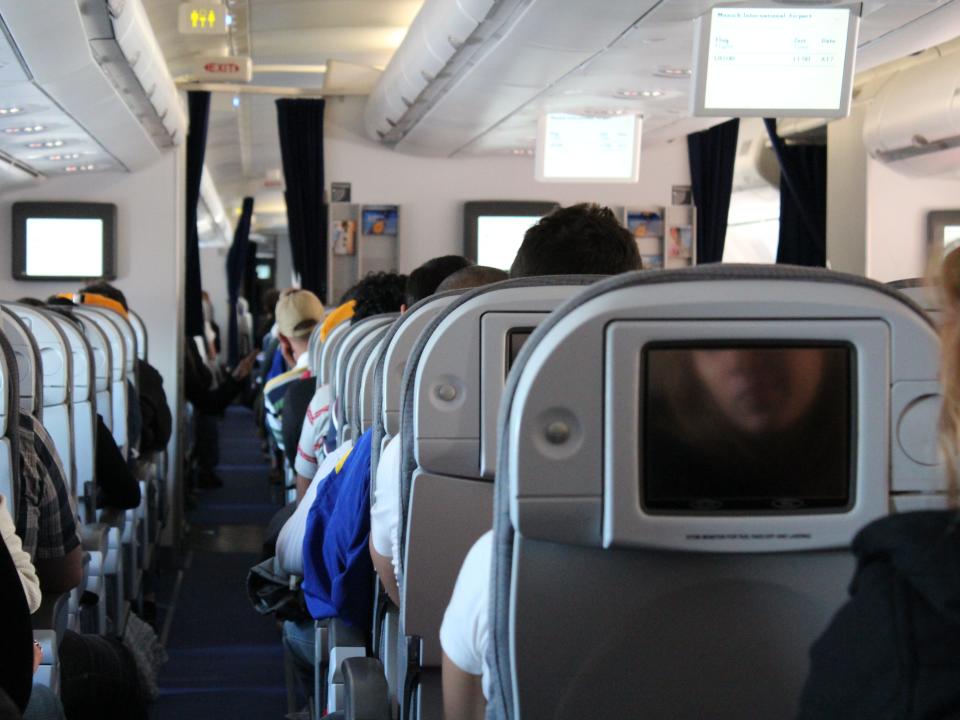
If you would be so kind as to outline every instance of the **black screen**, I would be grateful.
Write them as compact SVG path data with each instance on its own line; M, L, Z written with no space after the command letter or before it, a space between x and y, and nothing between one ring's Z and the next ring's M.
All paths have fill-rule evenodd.
M783 512L848 507L851 498L852 456L852 413L851 346L843 344L774 346L759 344L680 346L650 345L644 352L644 412L642 454L642 499L647 510L680 510L710 512L749 511Z
M506 351L507 349L506 366L506 372L508 375L521 349L533 332L533 328L518 328L510 330L507 334Z

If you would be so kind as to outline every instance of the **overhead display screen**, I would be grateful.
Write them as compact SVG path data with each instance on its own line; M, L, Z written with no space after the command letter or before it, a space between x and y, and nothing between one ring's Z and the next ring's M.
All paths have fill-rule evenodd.
M837 510L850 505L852 469L852 412L851 349L848 345L786 346L753 345L711 346L654 345L644 351L644 391L641 498L647 511L740 512L775 512Z
M523 240L526 231L540 220L541 216L479 216L477 220L477 264L501 269L509 271Z
M103 203L36 202L17 202L12 207L12 228L13 274L16 279L27 280L92 279L111 279L115 277L116 237L116 205Z
M540 119L536 155L536 180L547 182L637 182L639 178L639 167L642 119L636 115L591 116L567 114L545 114Z
M716 7L699 21L693 115L782 117L789 116L845 117L849 111L859 18L847 7L780 8Z

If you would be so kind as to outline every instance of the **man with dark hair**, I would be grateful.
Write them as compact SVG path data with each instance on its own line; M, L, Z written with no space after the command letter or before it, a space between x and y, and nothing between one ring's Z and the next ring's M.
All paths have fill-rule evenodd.
M623 227L609 208L594 204L583 203L559 209L544 217L527 231L510 271L511 277L525 277L574 273L604 275L642 269L640 256L635 240L629 231Z
M488 618L492 548L492 531L488 531L476 541L464 560L440 629L444 715L457 718L483 717L489 690L489 674L485 659L489 641ZM610 209L592 204L580 204L558 210L545 217L528 230L511 268L511 278L543 275L584 274L610 275L641 269L641 260L634 238L617 220Z
M378 272L368 274L354 286L354 297L356 303L351 320L352 324L371 316L387 313L399 312L404 304L406 297L407 276L395 273Z
M407 308L421 300L435 293L441 282L454 273L468 267L472 264L466 257L455 255L446 255L429 260L411 272L407 279L405 304Z
M436 289L436 293L453 290L468 289L484 286L509 279L508 273L501 269L487 266L475 265L463 268L444 279Z

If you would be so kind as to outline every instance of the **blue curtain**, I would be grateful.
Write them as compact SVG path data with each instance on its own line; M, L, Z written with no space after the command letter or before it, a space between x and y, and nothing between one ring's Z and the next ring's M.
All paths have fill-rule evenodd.
M324 163L323 126L325 102L321 99L281 99L276 101L280 144L286 188L285 194L288 220L288 232L294 267L301 279L301 286L314 292L323 300L326 295L327 255L326 209L324 203Z
M722 262L732 188L734 163L736 155L739 129L739 119L734 119L709 129L688 135L688 149L693 200L697 214L697 264Z
M780 197L780 224L777 263L826 267L827 151L824 145L797 145L789 146L778 136L775 119L764 119L765 126L781 168Z
M246 259L254 201L253 197L244 197L241 214L237 224L232 244L228 253L226 264L228 299L230 310L229 314L228 345L228 363L232 368L239 360L239 347L237 305L245 279L247 259Z
M186 333L188 337L202 336L204 332L199 246L199 236L197 226L198 207L209 119L210 92L188 92L189 114L189 127L186 146L186 254L185 291Z

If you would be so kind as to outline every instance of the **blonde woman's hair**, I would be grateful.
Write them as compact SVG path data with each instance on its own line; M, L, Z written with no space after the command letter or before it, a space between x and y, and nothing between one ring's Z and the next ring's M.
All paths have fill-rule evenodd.
M943 393L943 401L940 419L940 446L945 459L949 500L951 507L957 507L960 499L960 481L958 477L958 453L960 449L960 250L954 250L944 256L935 275L942 308L941 341L941 382Z

